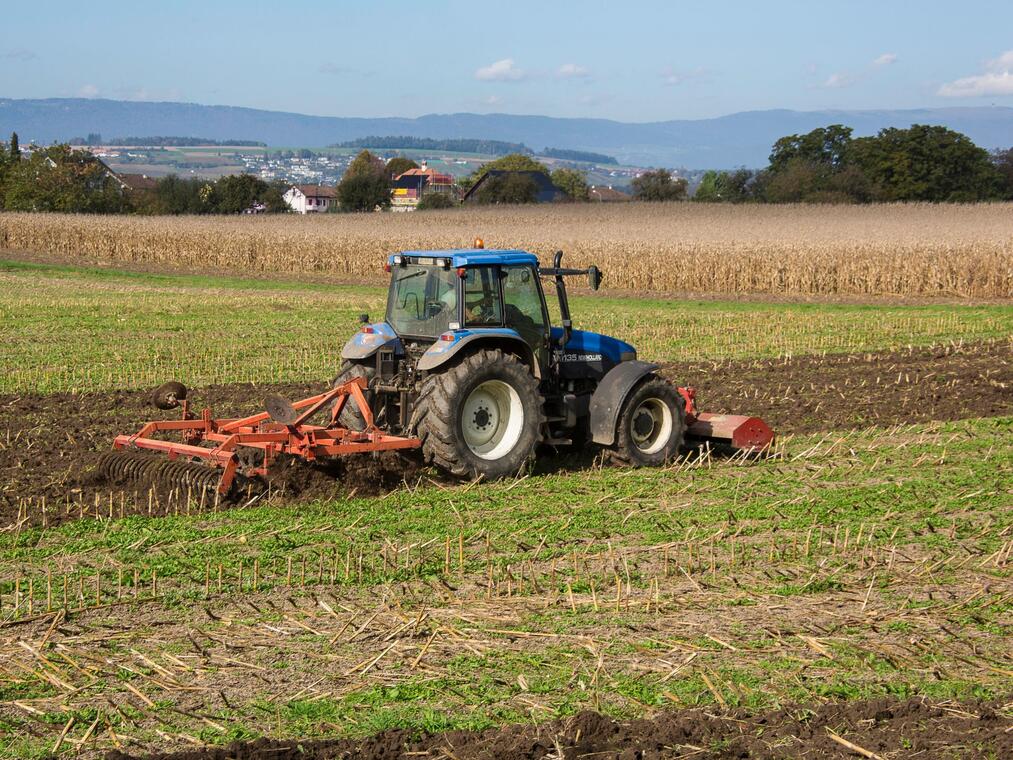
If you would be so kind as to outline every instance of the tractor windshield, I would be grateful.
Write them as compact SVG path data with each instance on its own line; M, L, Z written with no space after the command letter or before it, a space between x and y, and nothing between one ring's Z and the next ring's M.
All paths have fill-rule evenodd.
M410 265L394 267L387 305L387 321L399 335L434 339L449 329L449 323L458 321L458 301L457 292L459 280L455 271L439 266Z

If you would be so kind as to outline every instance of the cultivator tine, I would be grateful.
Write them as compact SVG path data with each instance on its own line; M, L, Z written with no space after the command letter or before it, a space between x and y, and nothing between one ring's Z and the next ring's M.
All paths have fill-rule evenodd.
M182 493L200 494L205 491L212 492L217 489L222 477L222 471L201 464L180 459L170 460L153 454L115 450L104 454L99 463L99 472L109 480L120 483L135 482L139 484L154 485L175 489Z

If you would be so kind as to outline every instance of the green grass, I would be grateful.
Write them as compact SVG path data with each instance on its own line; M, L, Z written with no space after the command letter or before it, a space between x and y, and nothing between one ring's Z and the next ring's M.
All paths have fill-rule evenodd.
M510 487L425 487L411 491L403 489L384 497L235 510L200 516L133 517L117 520L75 520L52 529L32 528L0 535L0 562L6 569L0 589L9 595L15 569L77 558L87 568L103 565L141 569L144 580L156 571L168 595L174 584L184 589L175 597L180 604L201 593L206 564L223 565L234 579L243 560L248 582L254 557L261 563L265 587L276 582L286 558L306 558L314 575L320 553L330 562L361 551L366 557L362 584L408 580L443 574L445 539L467 538L464 573L483 574L487 561L486 542L473 538L481 528L498 571L532 557L532 548L541 546L537 559L566 558L574 548L656 545L733 528L742 541L768 534L773 521L785 535L803 536L812 525L823 526L853 537L877 524L873 544L901 543L944 554L978 532L986 520L995 524L975 545L986 554L1002 545L1002 528L1013 525L1005 487L1013 476L1008 462L1010 418L994 418L939 424L926 434L919 430L885 435L875 430L849 433L831 450L831 441L806 458L791 462L790 454L811 448L822 436L792 440L787 461L697 468L676 475L667 470L595 469L532 477ZM769 589L782 596L825 593L840 588L840 581L818 566L816 555L811 560L819 576L770 580ZM385 543L430 543L428 551L409 567L383 567L379 555ZM909 462L922 455L932 456L933 465L911 469ZM451 568L460 573L455 547ZM768 551L765 543L753 551Z
M0 393L49 392L151 387L175 376L192 385L239 382L320 381L334 376L343 344L358 327L357 316L366 311L376 320L383 316L385 287L345 286L205 276L129 273L107 269L0 262L0 365L11 368L0 377ZM571 299L576 326L613 335L633 343L644 358L672 362L837 352L874 351L951 341L1003 338L1013 335L1013 310L1002 307L929 306L885 307L837 305L641 300L580 296Z

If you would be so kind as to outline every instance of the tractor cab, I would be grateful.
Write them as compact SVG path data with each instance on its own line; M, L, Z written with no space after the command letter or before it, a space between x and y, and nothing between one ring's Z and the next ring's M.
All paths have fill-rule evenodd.
M368 326L346 346L345 359L355 359L365 351L374 352L379 343L395 343L405 354L424 347L417 368L432 372L467 346L478 349L478 343L497 346L523 357L535 376L545 380L579 381L599 379L619 362L637 358L633 347L612 337L572 329L564 275L586 275L596 290L602 276L595 266L585 270L561 269L559 253L552 268L540 267L537 257L525 251L475 248L449 251L406 251L390 256L385 268L392 274L384 323ZM552 327L541 277L554 277L562 324Z
M386 267L392 274L385 321L399 337L434 341L446 332L464 329L512 328L536 351L545 344L549 336L547 312L538 277L538 261L532 254L516 251L490 251L473 249L449 252L445 256L408 252L391 256Z

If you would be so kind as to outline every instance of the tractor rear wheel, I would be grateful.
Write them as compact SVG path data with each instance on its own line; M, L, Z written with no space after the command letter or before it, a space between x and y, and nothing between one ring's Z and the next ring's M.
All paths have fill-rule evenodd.
M677 454L682 444L685 431L685 403L683 398L672 384L656 376L651 375L632 390L625 400L619 416L614 446L611 450L612 458L621 464L637 466L661 466Z
M333 380L330 387L334 388L357 377L364 377L368 385L376 375L376 369L374 365L349 361L344 361L338 374ZM345 428L356 431L361 431L365 429L365 420L351 396L346 402L338 419L339 423ZM367 401L372 403L373 392L368 390L363 392Z
M414 420L425 460L458 477L495 479L516 475L527 462L540 439L545 418L537 380L520 360L497 349L478 351L446 371L429 376L423 383L416 405Z

